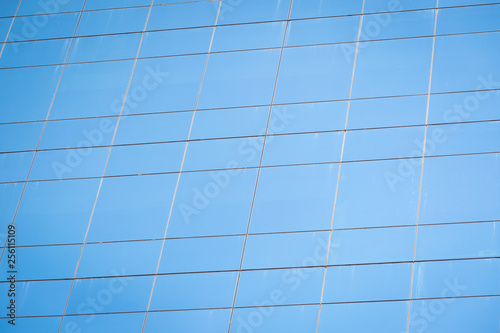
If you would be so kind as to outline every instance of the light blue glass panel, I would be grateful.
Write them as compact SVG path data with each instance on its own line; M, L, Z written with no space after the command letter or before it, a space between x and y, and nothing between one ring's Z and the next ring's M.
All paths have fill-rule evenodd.
M323 302L348 302L363 301L386 300L405 299L409 297L410 291L412 266L411 263L399 264L369 265L353 266L328 267L325 283Z
M8 37L8 41L16 41L67 37L72 37L75 31L79 16L79 13L68 13L64 14L60 14L24 17L19 17L15 19L11 30Z
M0 125L0 151L3 152L13 151L30 150L36 149L44 123L40 122L36 122L33 123L4 124Z
M253 107L251 108L209 110L197 111L195 116L191 133L190 139L198 139L217 138L242 136L261 135L265 134L269 111L269 107Z
M349 16L347 17L324 18L316 19L291 21L288 30L286 40L286 46L291 46L317 44L331 43L348 42L357 40L358 31L360 20L359 16Z
M159 239L164 237L170 207L177 178L177 175L158 175L152 176L105 178L102 185L87 239L90 242L97 241L120 240Z
M229 324L229 320L231 313L231 309L225 309L221 310L207 310L185 311L159 312L154 312L148 313L147 320L145 325L144 332L149 333L153 333L165 330L177 332L185 331L188 332L197 332L216 333L226 331Z
M125 35L119 35L103 36L89 37L75 38L71 50L68 60L68 63L106 60L127 59L135 58L138 50L139 43L141 38L141 34L127 34Z
M111 278L106 278L75 280L66 310L66 314L84 314L133 311L145 311L148 303L154 276L123 276L119 275Z
M352 98L385 96L389 96L413 94L423 94L428 92L430 68L432 48L432 38L421 38L417 39L409 39L371 42L361 43L358 52L352 91ZM353 58L356 51L351 49L346 51L347 57Z
M29 332L50 333L58 330L61 321L61 317L36 317L32 318L16 318L15 325L12 325L8 323L7 319L0 321L0 329L3 332L10 332L15 333L20 331L23 332ZM61 331L64 332L64 330Z
M251 51L210 54L199 102L198 107L202 109L206 108L227 107L258 105L263 105L270 104L272 97L280 54L280 50L261 50L257 51Z
M343 138L343 132L332 132L328 133L315 133L288 135L271 136L267 138L262 164L263 166L314 163L336 162L340 160Z
M57 64L64 64L71 42L69 39L57 39L55 40L37 41L31 42L11 43L7 43L0 59L0 67L3 68L46 65Z
M176 30L164 31L159 31L145 32L139 55L139 57L145 57L162 56L183 54L204 53L208 52L213 32L213 28L210 27L206 28L197 28Z
M238 236L236 237L215 237L203 238L181 239L172 239L166 240L162 253L162 257L159 269L160 273L190 272L201 271L238 270L240 264L245 236Z
M468 5L481 4L496 3L496 1L492 0L441 0L439 4L441 6L439 7L455 6Z
M395 126L414 125L425 124L426 111L427 105L427 96L413 96L409 97L401 97L373 99L352 100L350 104L347 128L354 129Z
M224 272L222 273L207 273L166 275L158 276L156 282L150 308L152 310L185 309L231 307L235 291L237 272Z
M71 283L71 281L32 281L28 282L16 282L16 317L27 316L36 316L61 315L63 312ZM2 295L7 295L10 283L0 283L0 291ZM44 302L39 302L40 298L44 300ZM3 297L7 300L6 296ZM6 321L4 318L2 321Z
M16 278L18 280L58 279L67 279L73 277L80 253L81 245L66 245L64 246L52 246L30 247L18 247L14 256L17 271ZM8 266L8 251L6 250L0 263L0 271L5 272L10 270ZM0 278L3 281L7 280L8 274Z
M302 268L288 269L256 270L242 271L241 273L236 301L236 307L251 306L260 306L283 305L296 304L319 303L322 289L324 273L324 267L319 268ZM324 265L326 256L326 251L322 251L321 258L311 256L309 261L315 265Z
M356 303L350 304L323 304L319 325L318 333L339 332L405 332L406 328L408 313L408 302L399 302Z
M429 127L428 132L426 155L436 155L459 154L471 153L496 152L500 150L500 122L497 121L493 122L471 123L435 126Z
M391 128L381 129L357 130L352 130L347 132L345 142L343 158L344 161L363 160L392 158L411 157L422 156L422 149L424 140L425 130L423 125L418 127Z
M315 101L324 101L328 100L348 98L350 85L352 74L352 66L354 57L349 57L345 50L351 44L342 44L338 45L332 45L292 48L284 49L276 91L274 103L285 103Z
M115 33L134 32L143 31L149 9L148 7L141 7L137 8L117 9L112 10L90 11L82 13L76 36L94 35Z
M418 9L431 8L436 8L436 0L421 0L417 1L411 0L382 1L376 0L366 0L364 6L364 13L382 12L386 12L397 11Z
M0 184L0 224L4 231L0 233L0 243L5 244L7 236L7 226L11 224L13 220L14 216L24 185L23 183L12 183L8 184Z
M61 244L68 243L81 243L84 238L95 200L99 184L99 179L90 179L88 180L73 180L42 182L30 182L26 186L15 222L19 233L24 235L17 240L19 245Z
M450 297L484 295L497 295L500 291L500 285L499 280L491 277L500 276L500 260L498 259L482 259L468 260L446 261L426 262L416 263L414 273L413 294L413 298L429 298Z
M87 10L95 9L116 8L123 7L144 6L149 6L152 2L152 0L108 0L104 1L100 0L87 0L85 8Z
M4 1L0 3L0 16L13 16L16 12L19 2L19 1Z
M85 0L60 1L51 1L29 0L22 0L18 10L17 15L44 14L63 12L76 11L82 10Z
M108 154L109 148L106 147L102 148L89 148L42 151L37 152L29 177L30 180L64 179L88 177L98 177L102 175Z
M286 23L287 22L272 22L268 23L264 23L237 25L218 26L216 29L212 46L211 52L235 50L239 50L263 48L274 48L282 46Z
M253 332L255 328L259 332L266 333L271 333L280 331L287 332L313 332L316 327L318 306L294 306L292 307L273 307L257 308L235 309L231 326L230 333L248 332Z
M441 300L441 299L417 301L412 301L409 329L409 333L416 333L424 331L431 333L440 333L448 330L457 333L466 333L474 331L489 333L495 333L499 330L498 315L498 309L500 306L500 297L482 297L480 298L472 298Z
M346 15L353 14L361 14L363 1L361 0L344 1L336 0L326 2L322 0L295 0L293 3L291 18L317 17Z
M290 6L290 0L264 0L242 1L222 0L222 4L220 10L218 24L244 23L249 22L271 21L287 19ZM218 3L215 2L210 5L217 11Z
M109 115L115 115L119 114L122 101L127 87L128 79L130 77L133 64L133 61L119 61L115 62L89 63L84 64L68 65L65 68L50 115L50 119L61 119L81 117Z
M462 7L457 8L441 9L439 12L439 18L437 26L437 34L463 33L476 32L491 31L500 29L500 23L498 19L500 12L500 5L490 5L486 6Z
M433 226L423 225L419 228L418 233L416 252L416 260L448 259L461 258L487 257L500 256L500 247L499 222L487 223L454 224L446 225L435 225Z
M206 60L206 55L195 55L191 56L172 57L151 59L143 59L138 61L134 73L130 87L129 94L124 109L124 114L131 113L141 113L186 110L193 110L195 107Z
M308 259L314 255L317 251L325 251L328 246L329 232L307 232L303 233L268 234L262 235L248 235L242 269L285 267L294 267L309 266L310 264Z
M273 105L268 130L268 134L292 133L307 132L315 132L337 130L344 130L347 107L347 102L323 102L321 103L291 104L292 105Z
M360 40L371 40L424 36L432 36L434 32L435 14L435 10L425 10L423 11L414 11L386 14L379 14L367 15L363 17L363 24L361 28ZM358 47L362 48L365 46L361 45Z
M153 6L151 12L146 30L156 30L180 28L193 27L210 26L215 24L217 13L217 9L212 2L191 2L193 3L166 5L167 6Z
M329 257L329 264L352 264L369 263L388 262L411 261L413 256L415 233L415 227L398 227L394 228L381 228L369 229L347 230L334 230L332 234L332 239L331 243L332 253Z
M500 104L500 92L494 91L474 91L476 92L463 93L445 94L431 95L429 109L429 123L443 123L500 119L500 113L497 106ZM485 89L484 85L482 88Z
M0 90L0 108L2 111L0 114L0 121L5 122L21 121L40 120L45 120L61 73L62 66L49 66L45 67L24 68L0 70L0 82L10 82Z
M11 28L11 25L13 18L6 18L4 19L0 19L0 41L3 43L6 39L8 33ZM0 8L0 15L4 14L3 13Z
M225 170L206 172L196 172L182 173L179 184L168 230L167 237L178 237L193 236L216 235L245 234L247 228L256 181L257 169L238 170Z
M61 333L75 333L80 331L83 332L106 332L117 331L121 333L133 333L141 331L144 320L144 313L128 313L124 314L116 314L94 315L65 316L61 327Z
M76 277L113 276L120 274L125 275L152 274L156 271L159 256L162 244L162 241L152 241L124 242L114 243L88 244L84 246Z
M421 167L421 159L416 160L401 160L347 163L342 165L335 215L333 224L335 228L348 228L378 226L411 225L415 224L418 206L418 195Z
M179 113L170 113L121 117L120 122L114 142L115 145L124 144L139 143L156 142L171 141L186 140L188 136L191 120L193 116L192 112L181 112Z
M138 175L152 173L177 172L180 168L181 162L184 150L185 143L181 142L179 143L152 144L125 146L116 146L112 147L108 163L106 169L105 175L109 176L116 175Z
M251 232L299 231L312 230L323 230L330 229L338 170L338 165L332 164L328 165L297 166L289 167L265 168L261 171L255 199L250 227Z
M500 159L498 154L432 158L426 159L423 178L421 208L419 222L421 224L444 222L483 221L500 219L500 188L499 184L500 174Z
M0 154L0 168L2 171L0 174L0 182L25 181L28 175L32 161L33 161L34 153L32 152L24 152L22 153L6 153Z
M227 139L195 141L189 142L183 168L184 171L200 170L223 169L228 168L255 167L259 166L260 158L262 150L263 137L251 137L247 138Z
M46 123L39 149L56 148L66 148L100 146L110 145L116 125L117 117L112 118L102 118L82 119L72 120L50 121Z
M498 53L500 46L500 33L486 33L482 34L474 34L451 36L436 37L432 83L432 92L440 92L459 91L483 89L498 89L500 86L496 78L500 77L500 68L496 66Z

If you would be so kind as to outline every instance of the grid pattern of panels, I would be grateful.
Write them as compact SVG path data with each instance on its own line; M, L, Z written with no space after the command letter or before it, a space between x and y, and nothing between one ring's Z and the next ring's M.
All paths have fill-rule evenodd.
M500 117L500 3L486 0L349 0L192 0L18 0L0 2L0 243L0 300L8 293L6 230L13 223L17 231L18 276L17 323L14 329L0 313L1 332L247 332L464 332L498 333L500 300Z

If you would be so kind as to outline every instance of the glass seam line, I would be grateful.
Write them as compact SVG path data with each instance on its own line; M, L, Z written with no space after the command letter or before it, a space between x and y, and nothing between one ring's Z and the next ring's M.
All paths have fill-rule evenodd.
M114 131L113 136L111 141L111 145L108 151L107 158L104 167L103 171L97 191L92 210L84 237L79 256L75 269L73 279L70 286L58 330L58 333L61 331L62 326L67 308L70 298L76 275L78 271L79 265L82 255L89 230L102 184L108 161L110 156L111 150L116 134L120 120L120 116L123 112L124 107L125 103L137 62L137 58L139 54L143 39L144 33L141 36L136 55L136 59L134 61L128 81L127 87L123 99L120 111ZM145 30L148 22L151 11L152 3L153 5L154 0L152 0L149 9L148 14L145 20L144 29ZM85 8L86 0L84 0L83 8ZM79 14L81 18L83 12Z
M44 131L53 106L54 101L56 97L59 87L66 66L64 63L62 66L61 72L59 76L58 81L53 94L41 131L30 165L26 178L23 182L23 185L20 196L15 209L11 225L14 225L17 215L29 178L36 156L38 148L41 142ZM4 252L7 246L7 237L2 248L0 255L0 261L2 260ZM73 43L73 41L71 41L66 55L65 62L68 60L69 56ZM75 35L81 17L81 11L74 31ZM18 4L18 9L22 1L22 0L20 0ZM86 0L84 0L84 8Z
M422 189L423 185L424 169L426 150L427 136L428 128L427 124L428 124L430 101L430 96L433 70L436 36L438 16L439 0L436 0L435 16L434 27L434 35L432 41L432 47L431 54L428 86L428 90L426 110L425 126L423 142L422 152L420 180L419 187L417 209L416 223L414 240L414 244L412 264L408 307L406 332L409 333L411 316L411 306L413 287L415 270L415 263L417 243L418 230L421 205Z
M13 17L8 30L4 41L2 44L2 46L0 52L0 59L2 55L5 47L8 42L8 38L12 28L18 11L22 0L19 0Z
M275 78L269 109L261 152L256 178L250 209L244 241L242 251L239 268L236 281L232 305L229 320L227 332L230 333L234 311L238 290L241 273L250 226L252 217L256 194L258 186L262 163L264 154L272 111L276 90L279 77L282 59L284 51L284 47L289 29L291 13L293 5L293 0L290 0L287 18L280 51Z
M187 151L189 143L187 140L185 145L182 159L178 176L176 182L176 184L172 198L171 204L168 217L166 223L163 240L158 258L157 266L155 272L149 297L147 305L143 323L141 332L144 332L146 325L148 314L153 296L157 277L163 253L165 242L174 205L178 188ZM211 38L200 83L195 104L195 107L191 119L190 127L188 132L187 139L189 140L192 130L196 113L196 111L200 97L209 60L211 50L219 17L222 4L222 0L219 0L219 4L217 14L215 20Z

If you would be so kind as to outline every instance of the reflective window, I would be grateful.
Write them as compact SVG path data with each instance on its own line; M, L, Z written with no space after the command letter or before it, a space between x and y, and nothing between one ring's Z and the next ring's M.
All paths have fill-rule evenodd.
M211 52L235 50L281 47L283 43L283 37L285 32L286 22L272 22L270 23L264 23L254 24L218 26L216 29L212 46Z
M68 37L72 37L75 31L79 16L79 13L66 13L64 14L59 14L36 16L22 17L17 17L14 21L7 40L10 41L16 41L42 39ZM43 53L40 53L39 56Z
M439 12L439 18L437 28L437 34L461 33L474 32L491 31L500 29L500 24L497 18L500 14L500 5L491 5L487 6L481 6L465 7L442 9ZM466 18L473 16L475 20L470 20Z
M0 182L25 181L28 175L30 168L32 160L33 162L34 152L24 152L22 153L6 153L0 154L0 165L2 171L0 175Z
M23 0L20 4L16 15L27 15L36 14L36 15L53 13L74 11L78 11L82 10L85 0L62 1L50 2L46 1L32 0ZM43 18L35 18L40 20Z
M76 35L78 36L93 35L143 31L149 9L148 7L141 7L139 8L132 8L83 12L78 27Z
M222 0L219 16L218 24L222 24L243 23L264 21L287 20L291 0L264 0L242 1ZM214 3L210 5L217 11L218 4Z
M63 64L66 58L71 43L69 39L58 39L54 40L38 41L31 42L11 43L7 43L2 54L0 61L0 67L4 68L42 65Z
M226 331L229 324L229 320L231 312L230 308L221 310L210 310L188 311L154 312L148 313L147 320L145 326L144 332L152 333L167 329L178 332L182 331L215 333L219 332Z
M82 62L106 60L127 59L135 58L141 37L141 34L127 34L125 35L119 35L103 36L89 37L75 38L71 50L68 60L69 63L76 62Z
M387 12L396 11L417 9L430 8L436 8L436 0L421 0L417 1L411 0L405 0L391 1L387 2L375 0L365 0L364 11L365 13L380 12Z
M153 31L145 33L144 36L139 55L141 57L145 57L162 56L184 54L203 53L208 52L214 28L208 27L206 28L199 28L163 31Z
M125 314L88 315L65 316L61 327L61 332L65 333L80 329L84 332L87 331L96 331L94 332L103 331L112 331L116 330L122 333L132 333L141 331L144 320L144 313L127 313Z
M193 27L197 27L214 25L217 14L217 8L214 4L218 5L218 3L206 2L192 2L192 3L165 5L167 6L153 6L151 12L148 22L147 30L156 30L180 28Z
M97 9L114 8L124 7L143 6L148 6L151 4L151 0L109 0L105 1L97 0L86 0L85 10Z
M297 0L293 2L291 18L317 17L328 16L334 16L354 14L361 14L363 0L355 0L346 2L344 1L333 1L325 2L321 0Z
M2 227L6 231L7 225L12 223L23 188L24 183L10 183L8 184L0 184L0 223ZM4 233L0 235L0 242L5 242L8 235Z
M30 317L26 318L16 318L16 322L15 326L9 324L7 320L0 321L0 329L4 332L8 332L23 331L30 332L37 331L42 333L47 333L58 330L61 320L61 317Z
M288 30L286 40L286 46L292 46L330 43L349 42L356 41L357 37L360 19L359 16L349 16L347 17L321 18L317 19L291 21Z
M36 122L32 123L5 124L0 125L0 152L31 150L35 150L44 124L41 122Z

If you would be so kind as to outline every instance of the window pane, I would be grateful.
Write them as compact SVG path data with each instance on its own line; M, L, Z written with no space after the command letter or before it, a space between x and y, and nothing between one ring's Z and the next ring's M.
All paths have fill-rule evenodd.
M365 13L380 12L396 11L417 9L428 8L432 8L436 7L436 0L419 0L418 2L413 0L409 0L387 1L389 2L374 0L365 0L364 11Z
M151 4L151 0L108 0L104 1L98 0L87 0L85 8L87 10L95 9L114 8L123 7L144 6L148 6Z
M18 10L17 15L43 14L73 11L79 11L83 9L84 0L64 1L51 2L35 0L22 0Z
M331 43L348 42L357 40L358 29L360 20L359 16L350 16L348 17L322 18L318 19L291 21L288 29L286 41L286 46L291 46L317 44Z
M68 60L69 63L76 62L82 62L106 60L127 59L135 58L136 56L141 36L141 34L128 34L126 35L98 36L92 37L75 38L71 50Z
M215 19L217 15L217 9L212 2L192 2L194 3L179 4L175 4L163 6L153 6L151 12L146 30L156 30L180 28L193 27L207 26L215 24Z
M500 29L498 18L500 14L500 5L490 5L488 6L479 6L442 9L439 12L439 18L437 26L437 34L463 33L489 31ZM474 17L474 19L469 19L470 17Z
M213 28L210 27L206 28L199 28L164 31L145 32L139 56L142 57L163 56L181 54L203 53L208 52L209 47L213 31Z
M92 11L84 12L81 17L77 32L77 36L94 35L115 33L132 32L143 31L149 9L148 7L142 7L140 8L133 8L109 10Z
M222 0L222 3L219 16L218 24L226 24L251 22L268 21L283 20L287 19L290 5L290 0L264 0L240 1ZM210 5L217 10L218 4L214 3Z
M331 1L327 2L320 0L295 0L293 4L291 16L293 18L316 17L345 15L354 14L361 14L363 0L343 1Z
M144 321L144 313L128 313L126 314L117 314L93 315L65 316L61 328L61 332L68 333L75 329L77 333L80 328L84 333L85 331L92 332L102 332L117 331L121 333L134 333L142 330L142 326Z
M36 123L5 124L0 125L0 152L18 151L25 150L35 150L44 124L41 122Z
M153 333L165 330L176 332L199 332L216 333L226 331L229 324L229 319L231 310L227 309L222 310L210 310L188 311L156 312L148 313L147 319L144 332L149 333Z
M216 29L211 50L213 52L222 51L251 49L264 48L281 47L286 26L286 22L272 22L270 23L266 23L243 25L218 26Z
M8 41L15 41L41 39L68 37L72 37L75 31L76 25L79 17L79 13L64 13L66 14L43 15L39 16L19 17L15 18L15 19L8 37ZM55 5L57 2L53 2Z
M23 153L6 153L0 154L0 168L2 171L0 174L0 182L25 181L28 175L32 161L33 161L34 153L32 152L25 152Z
M28 42L14 43L7 43L1 58L0 63L1 68L47 65L56 64L62 64L64 63L71 43L69 39L57 39L53 40Z

